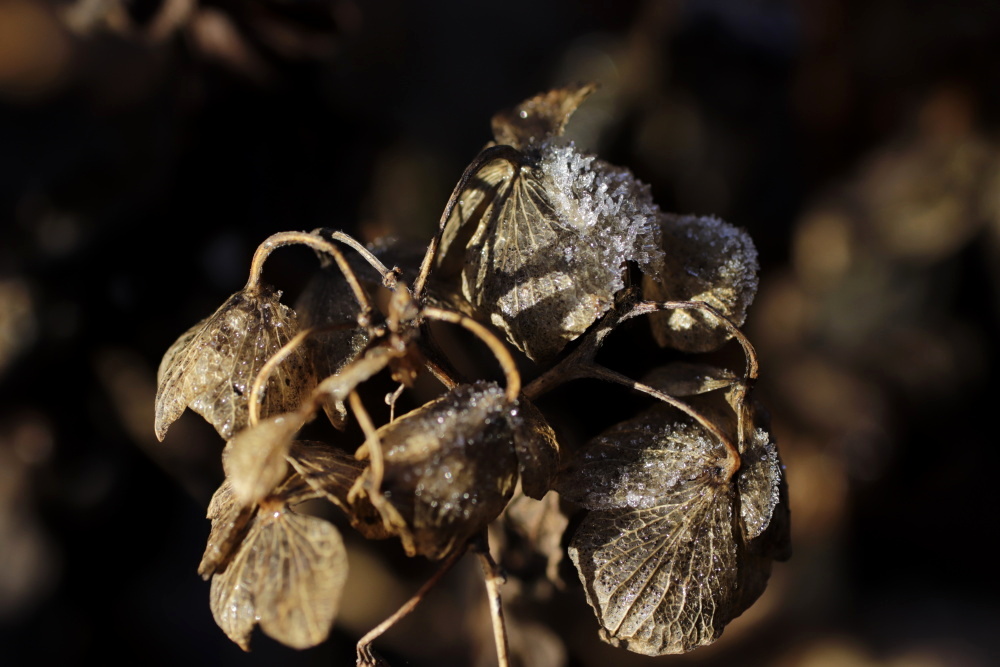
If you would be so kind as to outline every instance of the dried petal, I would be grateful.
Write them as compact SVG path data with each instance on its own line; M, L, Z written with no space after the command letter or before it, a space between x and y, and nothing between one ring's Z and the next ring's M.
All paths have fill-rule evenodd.
M263 285L258 292L242 291L232 296L211 316L193 327L179 338L166 353L159 368L156 404L155 432L159 440L163 439L169 426L189 407L210 422L224 439L228 439L247 425L249 395L253 381L263 364L298 332L295 312L279 302L280 293ZM275 369L267 384L261 410L263 416L294 410L316 382L305 352L299 350L294 352Z
M783 536L771 534L753 540L761 511L743 514L734 525L734 506L760 502L753 494L771 492L771 477L781 469L754 463L754 450L768 446L756 441L748 444L748 462L731 481L725 478L726 448L695 420L670 408L657 406L636 418L613 428L591 441L580 454L580 463L560 481L564 496L591 509L571 541L569 553L580 574L590 601L603 627L602 639L640 654L655 655L684 652L716 640L728 622L747 608L763 590L773 558L782 556L775 548Z
M383 451L385 469L380 491L368 488L371 482L370 470L366 470L359 482L360 487L366 489L387 523L398 528L407 555L420 554L432 559L442 559L484 528L502 512L513 492L517 478L517 460L513 448L513 431L516 418L503 390L491 382L472 385L460 385L440 398L400 417L379 429L378 435ZM358 455L365 454L372 445L366 443Z
M332 525L318 518L300 515L279 506L258 514L244 543L225 571L212 577L211 606L216 622L230 638L245 650L249 650L249 641L254 625L259 623L266 634L293 648L307 648L325 641L336 615L347 574L347 556L341 537Z
M347 510L348 504L347 497L350 490L366 466L350 454L339 448L317 441L294 441L289 454L289 460L292 466L311 488L343 509Z
M521 483L524 494L538 501L549 491L555 478L559 463L559 447L554 431L538 408L526 398L522 396L518 402L520 419L514 433L514 449L517 456Z
M738 326L742 325L757 289L759 268L756 249L751 238L746 232L712 216L680 216L664 213L661 217L663 250L662 262L643 276L643 290L645 299L660 301L683 300L706 302ZM654 336L659 344L688 352L707 352L718 348L732 336L713 315L697 310L675 310L651 315L650 320Z
M596 90L597 86L591 83L570 86L541 93L523 102L512 109L498 113L492 118L492 127L495 139L498 144L506 144L522 150L535 143L539 143L549 138L562 135L564 127L570 117L585 99Z
M198 570L199 575L206 579L216 572L225 568L237 546L241 543L246 533L248 523L255 509L237 504L230 482L225 479L213 495L208 508L207 518L211 520L211 529L206 548Z
M504 331L509 341L535 361L553 357L611 307L615 295L624 285L624 273L628 260L647 265L659 254L658 210L645 187L628 172L567 147L546 143L537 147L538 161L515 169L503 164L509 176L492 191L490 183L505 173L494 162L486 168L486 189L472 195L473 218L465 206L458 206L446 225L439 264L445 267L461 265L462 294L479 318L487 319ZM473 226L475 231L470 237L461 224ZM481 217L473 217L482 208Z
M305 422L299 413L286 413L260 421L256 426L242 430L228 442L224 452L223 462L227 477L230 481L236 501L243 506L249 506L257 503L274 490L286 477L288 468L286 460L294 436Z

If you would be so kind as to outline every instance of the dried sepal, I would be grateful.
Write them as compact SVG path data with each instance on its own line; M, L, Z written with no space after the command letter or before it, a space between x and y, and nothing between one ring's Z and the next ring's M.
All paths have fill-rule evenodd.
M497 113L492 119L492 127L495 139L498 144L506 144L522 150L551 137L561 136L565 126L570 117L589 95L597 89L596 85L591 83L573 85L541 93L520 103L514 108Z
M280 293L262 284L255 290L244 290L233 295L211 316L193 327L179 338L166 353L159 368L155 413L155 433L161 441L169 426L189 407L212 424L223 438L228 439L247 425L249 395L254 378L263 364L299 331L295 311L279 303ZM315 384L315 378L305 352L297 349L277 367L268 380L260 414L267 415L294 410Z
M236 501L231 485L228 480L224 480L211 499L206 516L211 520L211 529L204 554L198 568L198 574L207 580L212 574L225 568L237 546L241 543L248 529L248 524L256 508L242 505Z
M757 290L759 265L755 246L749 235L743 230L712 216L684 216L661 214L663 253L654 265L643 277L643 296L649 301L702 301L712 306L737 326L742 326ZM650 321L654 336L659 344L688 352L709 352L723 345L732 336L713 315L697 310L674 310L666 313L651 314Z
M503 330L508 340L532 359L540 362L556 355L612 306L615 293L622 289L627 261L636 261L648 269L661 252L657 217L659 212L648 191L627 169L618 168L554 141L569 114L584 96L585 88L542 94L501 118L497 141L510 141L521 151L484 164L445 223L436 264L446 277L456 270L460 273L462 295L478 318ZM531 106L524 128L513 121Z
M539 501L549 491L555 478L560 462L560 452L555 433L541 412L531 401L522 396L518 400L518 409L519 419L514 432L514 449L517 457L521 483L524 494Z
M347 556L341 537L335 527L321 519L297 514L280 504L270 507L263 507L254 518L248 534L241 547L224 571L213 576L210 597L212 613L220 628L244 650L249 650L249 641L254 626L259 623L265 633L288 646L301 649L317 645L325 640L336 616L347 575Z
M536 362L553 357L612 307L615 294L624 287L625 263L636 260L645 265L658 246L658 230L653 223L657 210L646 189L628 172L567 147L544 144L537 163L522 165L501 185L480 218L468 221L477 228L465 246L452 242L449 251L463 253L461 280L462 293L478 316L504 331L508 340ZM459 233L449 228L460 224L457 215L451 218L443 234L459 239Z
M346 451L323 442L297 440L292 443L288 456L289 463L313 490L346 511L348 507L347 497L350 490L366 466Z
M581 451L578 464L566 473L559 486L565 498L591 509L572 539L569 551L603 629L602 639L645 655L680 653L715 641L727 623L747 608L763 590L773 559L784 555L775 549L781 536L769 535L765 543L754 514L734 516L737 507L758 501L754 494L769 493L778 469L764 465L745 465L729 480L725 474L726 448L697 421L670 408L658 406L598 436ZM763 443L755 440L746 443L745 455L752 461Z
M293 412L273 416L241 431L228 442L223 453L223 465L237 502L245 507L258 503L274 490L287 477L288 469L286 457L291 447L294 436L305 423L301 413Z
M746 385L736 383L725 394L726 402L731 406L735 414L741 460L738 482L741 496L741 517L746 537L753 540L768 530L771 534L772 550L776 560L784 560L791 556L789 537L789 513L787 501L787 487L782 464L775 440L770 431L768 420L762 408L749 394Z
M472 385L459 385L443 396L383 426L376 433L382 452L384 468L380 486L374 489L372 469L367 469L358 481L357 490L369 497L389 527L398 532L408 555L423 555L431 559L443 559L481 531L502 512L513 492L517 479L517 460L513 447L515 414L504 391L491 382ZM369 456L374 443L370 437L359 451L359 456Z

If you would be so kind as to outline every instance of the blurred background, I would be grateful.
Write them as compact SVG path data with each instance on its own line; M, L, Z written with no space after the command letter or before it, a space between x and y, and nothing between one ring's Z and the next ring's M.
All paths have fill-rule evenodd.
M769 408L788 473L795 555L774 568L770 589L716 644L662 664L714 665L975 667L1000 664L995 548L998 448L988 419L997 402L1000 254L1000 7L994 0L906 3L899 0L564 0L485 3L330 0L0 0L0 664L73 664L119 657L152 665L353 665L353 642L417 589L434 566L404 559L397 543L365 544L347 534L353 572L336 628L326 645L292 652L259 633L245 655L214 625L206 584L195 573L208 531L204 507L221 478L221 442L210 427L188 413L159 444L151 431L156 364L175 338L243 285L253 248L274 231L335 226L369 240L387 232L428 239L457 176L490 136L490 115L552 86L594 79L602 88L574 117L569 133L580 145L636 172L665 211L718 215L749 230L761 250L761 287L746 328L762 359L761 397ZM514 651L534 667L651 664L598 642L596 621L571 570L563 587L513 578L505 589ZM418 610L377 645L394 665L491 664L493 651L478 567L468 558ZM572 419L581 400L614 407L636 401L625 392L589 385L543 404L570 445L586 430ZM607 363L636 375L656 361L644 327L623 334ZM293 296L316 264L308 251L276 253L266 277Z

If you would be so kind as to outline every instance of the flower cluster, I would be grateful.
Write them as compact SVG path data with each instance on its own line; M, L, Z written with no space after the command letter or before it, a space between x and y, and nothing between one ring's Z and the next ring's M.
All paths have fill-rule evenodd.
M516 494L539 500L556 495L587 512L569 542L569 553L608 642L648 656L683 652L711 642L763 592L772 560L788 556L788 515L783 467L751 388L759 370L753 348L739 330L756 290L757 254L748 234L716 218L663 214L633 174L580 151L561 137L565 123L594 87L586 84L540 94L493 118L494 140L466 168L443 212L438 232L420 256L391 241L366 248L345 234L328 230L277 233L257 248L246 287L178 339L165 355L159 371L155 429L160 439L187 407L204 416L227 442L222 457L226 478L208 506L213 529L198 573L211 580L211 609L221 629L246 650L255 626L286 645L302 648L324 641L334 623L349 564L339 530L323 519L295 511L304 500L325 499L347 514L350 525L368 539L399 538L406 553L444 562L442 572L471 548L480 554L489 587L500 665L509 664L496 569L487 547L487 527L505 512ZM604 380L656 398L655 405L581 444L562 442L534 401L557 386L583 377ZM691 354L711 351L736 338L747 360L740 372L687 361L663 365L636 381L596 362L597 352L619 324L645 314L657 344ZM273 250L295 243L316 249L322 265L293 308L281 303L281 293L261 282L262 266ZM452 351L435 340L431 321L469 330L502 368L503 384L464 377L453 366ZM375 424L358 390L379 374L389 374L399 385L387 423ZM409 413L395 415L395 398L425 372L438 379L442 393ZM302 427L324 413L336 430L355 420L364 436L361 443L333 431L328 443L298 438ZM370 643L413 605L408 605L358 643L358 664L381 664ZM523 387L514 348L536 377Z

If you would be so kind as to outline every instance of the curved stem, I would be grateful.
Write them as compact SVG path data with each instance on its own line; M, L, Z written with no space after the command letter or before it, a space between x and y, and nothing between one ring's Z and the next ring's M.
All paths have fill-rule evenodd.
M758 379L759 365L755 350L749 340L732 321L709 304L699 301L667 301L665 302L639 302L633 308L623 319L629 319L635 316L664 310L687 309L705 311L716 317L741 345L746 356L747 364L745 375L747 380L752 381Z
M305 245L328 254L333 257L352 290L364 314L372 312L373 308L370 297L361 285L353 271L340 251L336 246L321 237L303 232L283 232L272 235L258 247L252 259L249 277L244 290L253 293L259 290L260 279L264 263L271 253L278 248L295 244Z
M286 359L305 339L311 335L318 333L355 327L348 324L335 324L318 327L312 327L302 330L275 352L262 366L255 377L251 386L250 399L248 406L248 420L251 427L256 426L259 420L259 411L264 395L264 388L276 366Z
M257 373L251 386L250 399L248 407L248 421L250 427L255 427L259 421L260 404L263 400L264 394L263 390L275 367L287 358L307 337L315 332L316 328L308 328L299 332L268 359Z
M379 637L404 617L411 613L427 594L465 553L465 549L459 549L450 555L428 581L405 603L393 614L363 636L356 646L359 658L359 664L374 664L368 650L373 641Z
M474 334L490 348L501 367L506 377L506 397L511 402L517 401L521 388L521 381L514 359L504 344L492 333L485 327L471 318L455 312L434 307L426 307L421 311L425 317L457 324L465 328Z
M373 492L381 495L381 486L384 474L384 458L380 440L375 427L360 398L355 390L351 390L348 398L353 412L366 437L366 441L369 445L368 450L370 461L371 476Z
M413 295L417 300L421 296L440 242L443 231L463 191L467 188L468 184L482 168L491 162L498 160L506 160L519 170L525 162L525 156L519 151L509 145L497 145L482 150L466 168L451 194L440 219L438 228L428 247L421 264L420 270L413 287Z
M739 452L736 445L713 422L686 403L654 388L634 380L597 364L589 363L582 368L590 377L617 383L647 394L676 408L698 421L703 427L720 440L727 450L727 479L731 478L739 469L741 464Z
M329 233L332 240L338 241L347 245L353 249L359 254L382 276L384 286L390 289L394 288L396 284L396 272L388 268L366 247L358 241L349 235L341 231L330 231Z

